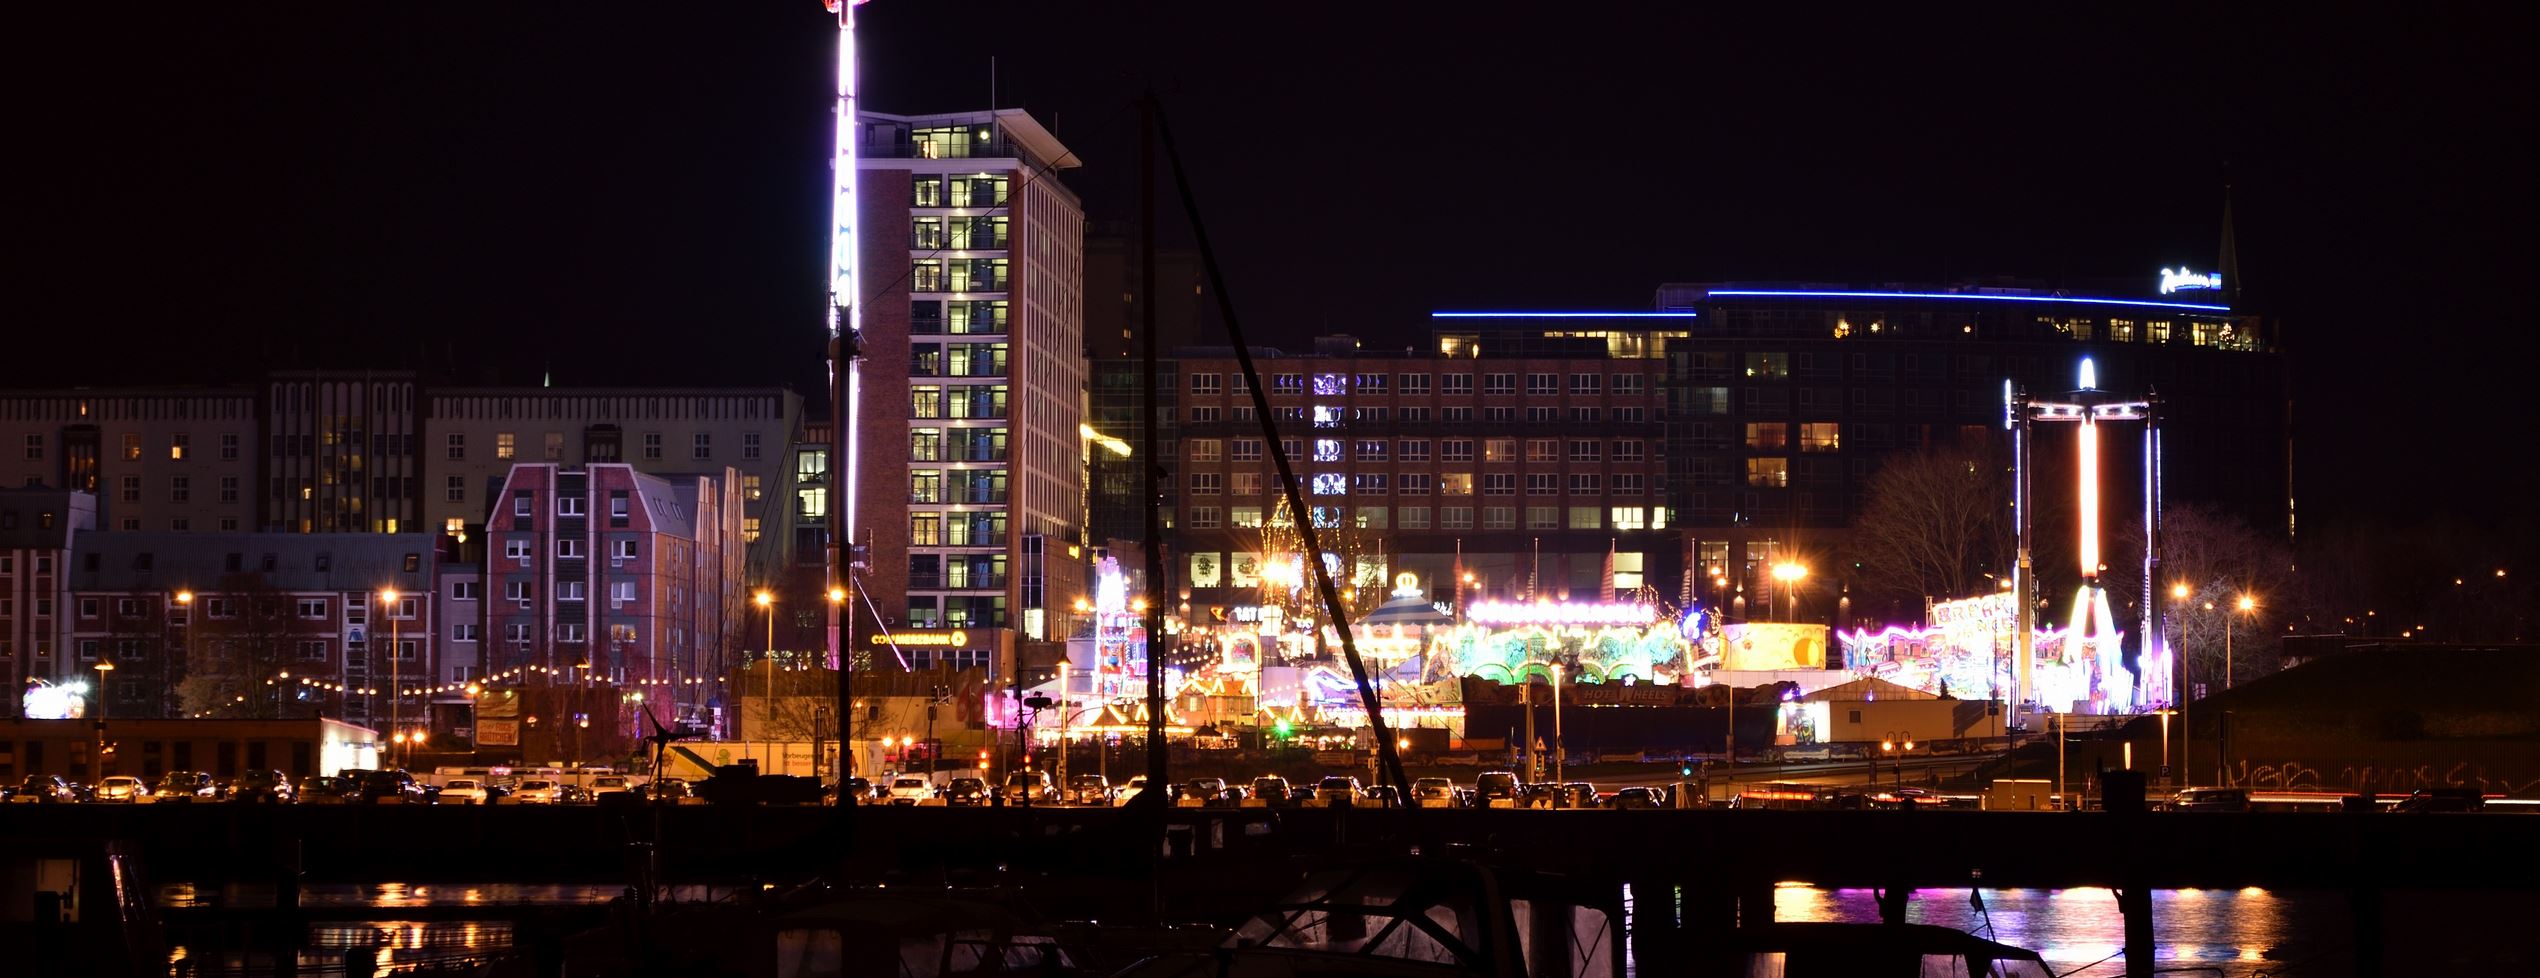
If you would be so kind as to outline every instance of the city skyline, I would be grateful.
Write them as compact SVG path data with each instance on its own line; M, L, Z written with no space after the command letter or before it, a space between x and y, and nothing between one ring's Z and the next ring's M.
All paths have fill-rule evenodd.
M2036 12L1948 21L1801 23L1763 13L1654 15L1625 5L1548 16L1361 14L1342 22L1132 5L1087 11L1015 4L892 4L863 8L867 107L899 113L982 109L992 99L1042 116L1086 165L1063 176L1097 222L1134 217L1134 94L1150 81L1164 100L1220 237L1235 302L1264 340L1292 343L1329 331L1415 343L1435 308L1644 309L1664 282L1792 279L1863 284L2008 276L2075 288L2217 263L2228 183L2248 306L2282 323L2295 372L2297 488L2320 515L2419 516L2407 487L2346 480L2342 443L2407 441L2465 471L2453 512L2502 517L2532 464L2446 417L2514 417L2509 360L2487 356L2406 372L2351 353L2424 332L2475 345L2518 314L2510 283L2533 198L2511 175L2513 132L2484 120L2531 117L2506 67L2479 48L2511 33L2429 17L2386 32L2357 18L2270 22L2227 11L2187 24L2154 14L2075 22ZM826 44L821 16L780 6L718 14L641 6L603 18L560 12L281 15L244 12L184 25L115 13L54 13L46 72L73 94L31 106L43 142L32 232L53 244L29 306L40 323L100 319L153 341L101 359L68 342L86 330L52 327L4 379L14 386L235 382L245 365L437 369L474 383L772 383L818 391ZM112 111L147 95L155 116Z

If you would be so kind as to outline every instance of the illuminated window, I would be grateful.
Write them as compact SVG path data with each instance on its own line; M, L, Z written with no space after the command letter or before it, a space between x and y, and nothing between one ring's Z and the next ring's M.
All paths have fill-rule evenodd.
M1231 509L1232 525L1237 528L1260 528L1263 522L1263 509L1258 506L1238 506Z
M1312 376L1312 393L1317 396L1345 396L1348 392L1348 379L1345 375L1334 373L1323 373Z
M1312 478L1310 485L1311 493L1315 495L1345 495L1348 489L1347 476L1339 473L1317 473Z
M1257 472L1241 472L1233 474L1232 494L1240 496L1257 496L1262 494L1264 482L1264 474Z
M516 456L516 435L511 432L498 432L496 436L496 456L498 460L514 460Z
M1572 529L1595 529L1601 527L1603 512L1601 507L1591 506L1577 506L1569 508L1568 526Z
M1789 376L1790 362L1788 353L1770 352L1754 352L1745 354L1744 376L1757 379L1783 379Z
M189 446L190 435L182 433L177 433L171 435L170 456L171 460L182 460L186 458Z
M1840 450L1840 424L1836 422L1811 422L1800 424L1800 451L1808 453L1835 452Z
M1492 438L1484 440L1484 461L1494 463L1507 463L1516 461L1516 440L1512 438Z
M1770 458L1750 458L1746 460L1746 485L1753 487L1768 487L1775 488L1786 487L1788 483L1788 459L1774 457Z
M1186 442L1190 461L1213 463L1223 461L1223 443L1221 439L1210 439L1192 439Z
M137 434L126 434L122 436L123 456L129 460L137 460L141 458L142 448L141 436Z
M1778 422L1766 423L1746 423L1745 428L1745 445L1749 450L1772 451L1786 450L1788 442L1788 426Z
M1474 489L1474 482L1472 473L1443 473L1438 476L1439 494L1445 496L1472 496Z

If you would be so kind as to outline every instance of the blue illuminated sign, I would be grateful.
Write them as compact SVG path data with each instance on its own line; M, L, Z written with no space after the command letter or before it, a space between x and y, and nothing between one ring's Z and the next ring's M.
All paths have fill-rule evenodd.
M1698 314L1693 312L1620 312L1566 311L1433 311L1430 316L1439 319L1470 318L1503 318L1526 319L1561 318L1591 318L1595 319L1646 318L1685 319L1696 318Z
M2231 307L2224 305L2181 303L2103 298L1990 295L1986 294L1841 291L1722 290L1711 290L1707 294L1712 297L1907 299L1966 300L2130 306L2228 312Z

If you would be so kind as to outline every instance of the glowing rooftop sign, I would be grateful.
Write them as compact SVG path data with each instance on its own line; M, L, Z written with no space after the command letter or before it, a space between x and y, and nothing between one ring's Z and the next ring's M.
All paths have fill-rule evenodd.
M2161 268L2160 292L2165 295L2184 290L2220 290L2223 286L2221 273L2196 273L2183 266L2177 269Z
M1990 301L2129 306L2227 312L2231 307L2224 305L2183 303L2120 299L2049 296L2022 296L1981 294L1850 291L1754 290L1711 290L1707 294L1712 297L1915 299Z
M1467 620L1484 624L1570 624L1593 625L1646 625L1656 620L1656 610L1650 605L1619 603L1577 603L1544 601L1533 603L1497 602L1478 602L1467 607Z

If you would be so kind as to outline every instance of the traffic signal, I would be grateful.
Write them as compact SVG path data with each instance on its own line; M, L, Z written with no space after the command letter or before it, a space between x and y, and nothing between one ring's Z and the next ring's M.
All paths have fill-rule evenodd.
M1274 729L1277 737L1281 739L1289 738L1292 734L1292 724L1286 717L1275 720Z
M1691 777L1693 773L1693 764L1689 761L1680 761L1680 775L1684 777Z

